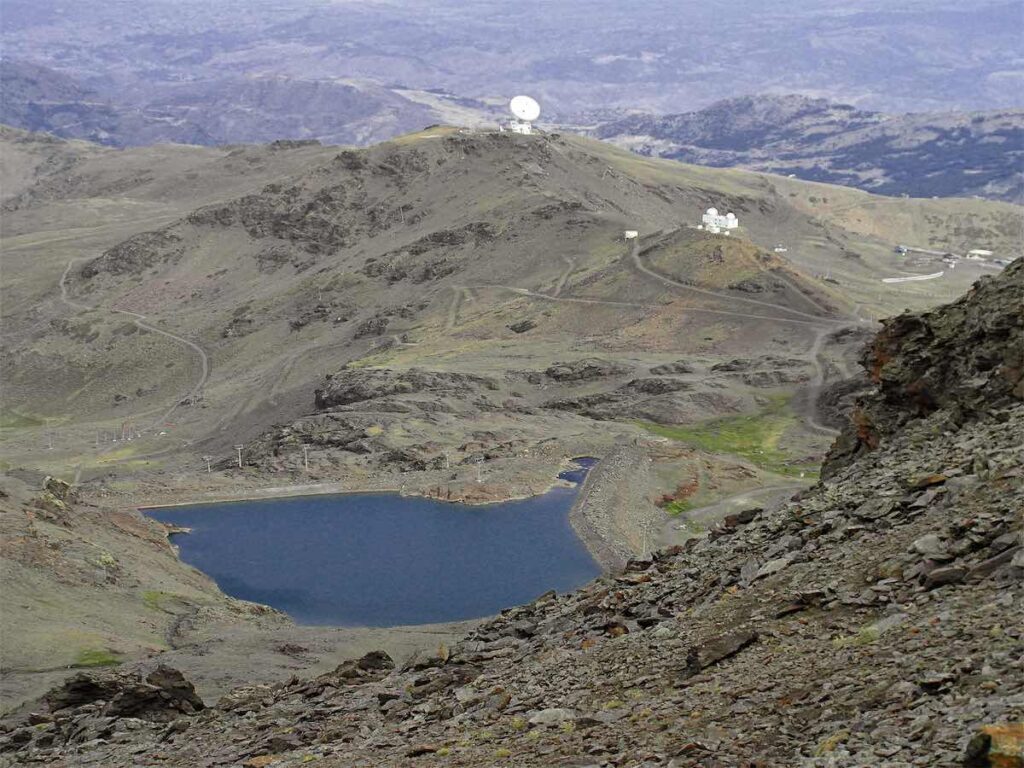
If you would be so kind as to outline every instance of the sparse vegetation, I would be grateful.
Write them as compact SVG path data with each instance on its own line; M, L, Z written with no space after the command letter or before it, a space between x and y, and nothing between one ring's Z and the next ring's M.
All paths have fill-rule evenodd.
M671 516L677 516L694 508L693 502L689 500L673 500L663 506L664 511Z
M6 408L0 414L0 428L9 429L21 429L40 426L45 423L42 419L26 414L20 413L12 409Z
M114 568L117 564L117 560L110 552L103 552L97 559L96 561L98 565L104 568Z
M121 663L121 659L117 655L106 649L86 649L79 652L73 665L75 667L84 667L89 668L94 667L115 666Z
M810 476L817 473L814 465L794 463L794 459L780 444L781 438L796 422L796 418L789 409L786 399L782 397L775 397L767 408L756 414L732 416L712 420L690 426L668 426L646 422L640 422L643 428L654 434L689 444L699 449L718 454L729 454L740 457L764 469L788 476ZM671 502L666 509L676 502Z

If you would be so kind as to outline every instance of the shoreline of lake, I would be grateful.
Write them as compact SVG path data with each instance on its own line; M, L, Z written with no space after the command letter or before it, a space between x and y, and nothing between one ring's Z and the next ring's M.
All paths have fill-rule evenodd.
M240 494L208 494L187 500L136 505L136 509L145 515L148 510L172 509L206 505L236 503L305 497L392 493L404 498L412 497L437 500L444 503L474 507L483 507L542 496L559 487L576 487L577 494L569 511L569 522L579 539L604 573L620 569L628 558L623 553L622 542L608 540L595 523L593 512L587 502L593 472L604 459L580 456L566 461L541 493L512 495L481 501L448 500L426 492L421 489L405 492L399 487L348 487L336 482L317 483L293 486L253 487ZM562 479L561 475L573 467L585 467L584 479L575 483ZM166 530L168 537L184 531Z
M180 560L206 574L229 596L274 607L301 625L386 627L479 619L551 589L567 591L601 575L603 563L570 522L570 512L595 459L570 462L544 493L487 505L456 503L464 514L451 514L451 503L425 494L398 494L386 490L334 493L320 485L318 493L265 494L252 498L142 506L139 511L165 528L168 539L183 528L193 529L185 539L172 543ZM481 508L497 506L493 513Z

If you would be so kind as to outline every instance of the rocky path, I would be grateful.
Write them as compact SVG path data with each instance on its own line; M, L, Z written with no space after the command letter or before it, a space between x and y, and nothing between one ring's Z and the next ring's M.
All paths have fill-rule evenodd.
M819 414L817 404L819 396L824 386L826 378L826 367L821 350L825 339L829 331L826 329L822 329L817 332L811 349L808 353L809 359L813 362L816 372L815 377L803 398L804 402L803 414L806 424L813 430L828 435L834 436L839 434L839 430L824 425L818 419Z

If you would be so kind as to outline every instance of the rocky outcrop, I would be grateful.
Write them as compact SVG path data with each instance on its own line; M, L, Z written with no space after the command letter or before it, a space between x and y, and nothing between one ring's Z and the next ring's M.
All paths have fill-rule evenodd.
M827 457L823 471L828 477L864 452L877 449L887 437L911 421L941 411L943 429L958 430L964 423L986 416L992 409L1024 401L1024 259L1017 259L1000 276L981 279L966 296L946 307L920 315L907 313L883 322L883 329L865 349L861 361L875 389L857 401L849 421Z
M178 670L162 665L144 677L136 673L123 674L114 672L79 673L48 693L43 699L51 713L63 713L68 717L74 717L86 710L95 717L115 719L131 717L156 722L167 722L183 714L194 714L206 708L192 685Z
M588 381L607 377L624 375L630 372L629 368L621 364L598 358L584 358L576 361L555 363L544 371L545 375L558 382L577 382Z
M346 368L328 377L323 387L315 391L315 404L319 411L397 395L465 395L481 389L496 390L498 385L493 379L460 373L429 371L416 368L406 370L355 368Z
M136 275L159 263L171 262L180 258L185 251L178 245L182 238L167 229L140 233L106 251L99 257L86 264L81 271L82 278L90 279L101 273L108 273L114 275Z
M683 360L673 362L655 366L650 369L651 375L669 375L693 373L697 370L692 363Z

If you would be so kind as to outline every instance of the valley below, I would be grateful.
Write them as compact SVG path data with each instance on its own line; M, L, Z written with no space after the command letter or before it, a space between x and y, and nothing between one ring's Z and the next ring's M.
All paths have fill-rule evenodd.
M325 675L345 661L380 649L400 667L434 669L468 633L495 640L478 611L355 619L360 626L321 626L324 614L280 613L253 593L241 600L209 566L190 559L176 529L226 506L144 515L139 509L188 504L308 505L324 494L359 492L447 515L509 516L511 528L488 543L463 543L502 582L502 559L520 551L569 569L568 546L580 557L572 576L491 600L488 613L584 583L597 572L639 574L666 551L688 551L754 519L767 519L820 488L842 450L857 451L849 424L855 401L875 385L861 362L884 317L929 310L963 295L982 277L1005 278L991 260L961 258L944 268L942 257L984 248L1010 260L1020 254L1020 207L1005 202L904 199L748 171L704 168L648 158L570 134L519 135L436 127L363 149L290 141L226 147L159 146L120 150L5 129L3 338L4 393L2 514L3 710L14 714L74 671L106 667L149 674L161 663L180 669L208 701L244 685L280 686L295 675ZM390 522L440 559L458 559L459 538L430 542L428 523ZM259 552L284 573L305 566L302 546L279 539ZM696 228L711 206L737 213L741 229L728 236ZM558 477L580 456L598 459L574 496ZM600 633L615 638L660 624L645 610ZM446 582L472 576L412 577L443 605ZM885 284L884 278L933 273L939 279ZM354 600L375 602L371 584L353 585ZM556 516L558 537L530 514ZM523 643L536 636L523 625L512 633ZM314 539L325 523L303 522Z

